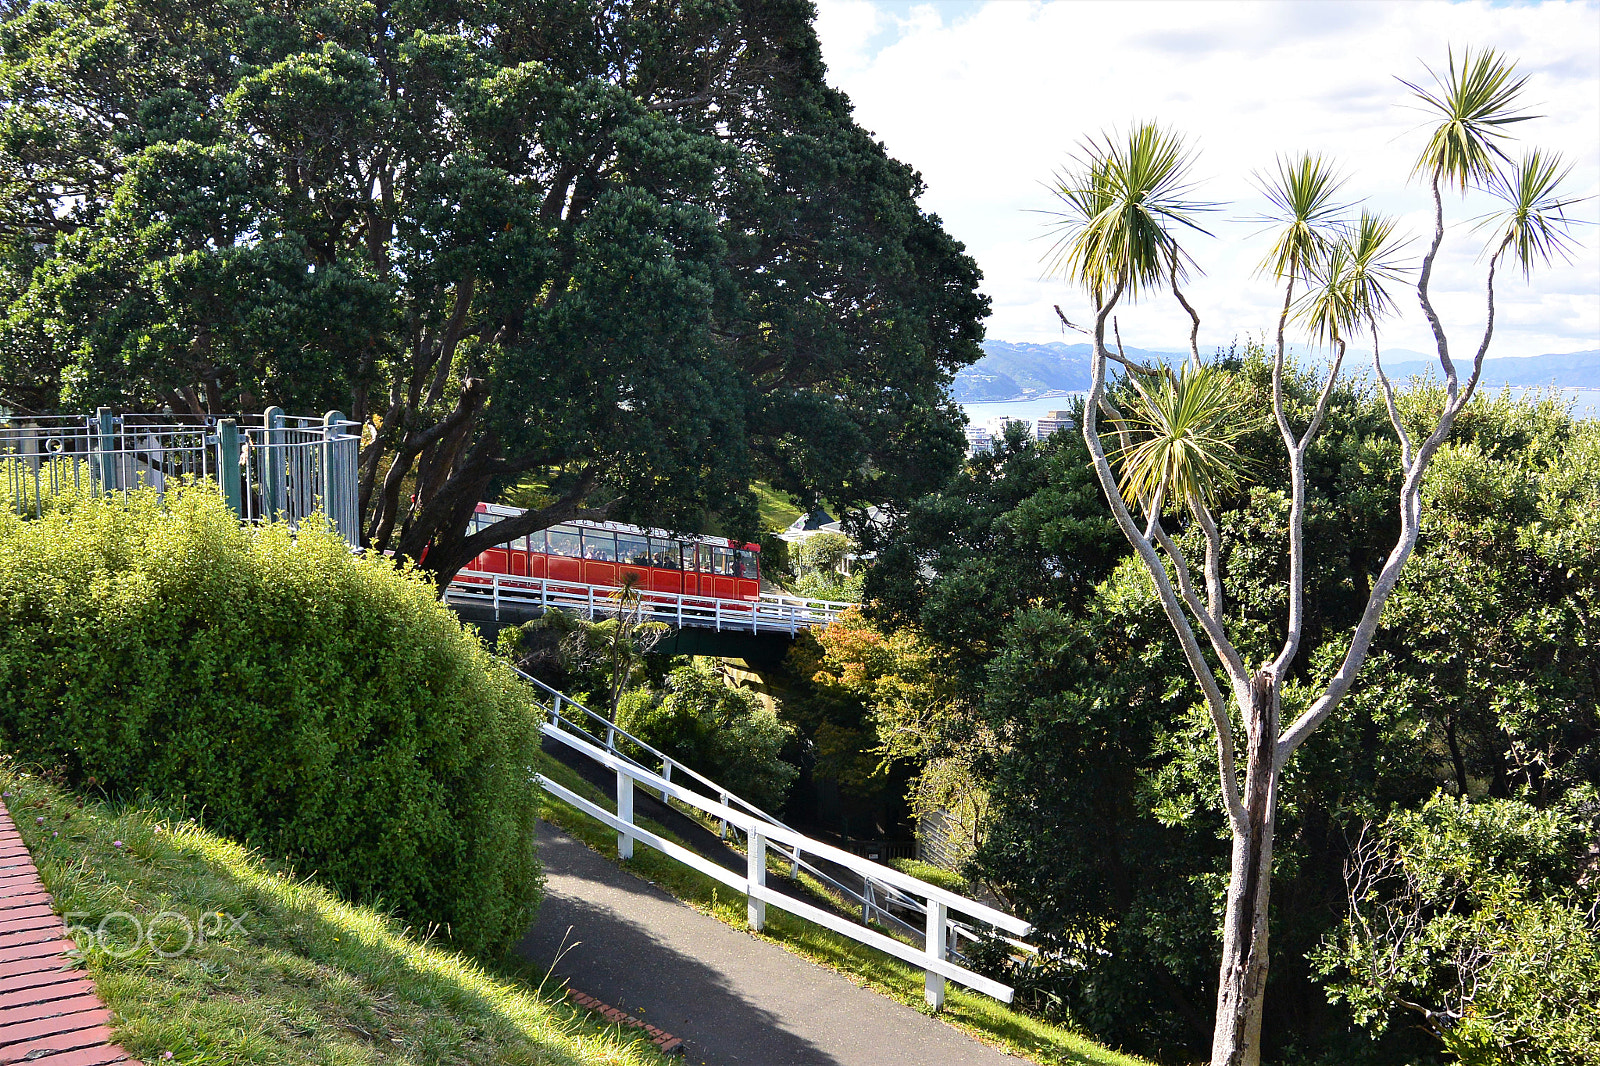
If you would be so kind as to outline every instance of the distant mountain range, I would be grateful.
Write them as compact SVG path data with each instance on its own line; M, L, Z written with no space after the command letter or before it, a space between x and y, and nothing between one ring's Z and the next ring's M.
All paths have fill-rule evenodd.
M978 362L956 373L952 388L954 400L965 403L1032 399L1047 394L1086 390L1090 383L1091 344L1039 343L989 340L982 343L985 354ZM1492 358L1486 359L1481 387L1552 385L1565 388L1600 388L1600 349L1579 352L1516 358ZM1392 378L1403 379L1422 374L1440 375L1437 359L1424 353L1399 348L1384 352L1385 370ZM1186 356L1186 351L1126 348L1128 357L1149 363L1177 362ZM1370 355L1352 349L1345 360L1352 373L1370 373Z

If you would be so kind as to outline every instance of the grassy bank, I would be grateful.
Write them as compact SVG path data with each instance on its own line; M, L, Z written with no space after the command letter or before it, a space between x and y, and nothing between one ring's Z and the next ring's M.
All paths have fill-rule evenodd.
M0 761L5 801L63 915L97 933L77 936L83 963L115 1018L117 1040L144 1061L193 1065L308 1063L342 1066L382 1062L484 1066L644 1066L668 1062L646 1043L614 1029L602 1029L560 999L560 989L538 989L538 975L498 974L456 953L438 949L373 908L348 905L318 885L313 874L287 871L233 842L204 831L174 811L85 801Z
M969 1034L1043 1066L1145 1066L1144 1060L1111 1051L1068 1029L1014 1012L991 998L949 984L944 1011L938 1017ZM836 971L861 985L920 1010L925 1010L923 972L805 920L770 907L763 938ZM641 844L635 848L635 857L621 864L697 909L740 929L746 926L745 896ZM609 858L615 859L616 833L565 803L544 793L543 817ZM540 771L582 796L610 809L611 802L565 765L546 755ZM679 838L648 818L639 818L639 824L669 839Z

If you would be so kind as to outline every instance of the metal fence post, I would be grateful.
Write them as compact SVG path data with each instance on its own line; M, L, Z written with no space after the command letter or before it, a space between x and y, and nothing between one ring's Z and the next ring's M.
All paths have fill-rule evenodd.
M946 945L945 932L947 917L947 905L928 899L926 916L925 953L931 958L943 962L946 958ZM936 1010L941 1009L944 1002L946 979L928 969L925 973L925 998L928 1005Z
M624 825L631 826L634 820L634 779L622 770L617 770L617 817ZM633 857L633 849L634 839L632 833L626 830L618 830L618 859L629 859Z
M92 469L99 478L101 491L109 495L117 490L117 468L115 452L115 439L114 416L110 407L99 407L96 414L96 449L98 453L97 462Z
M766 838L753 826L747 834L747 921L750 928L758 932L764 928L766 913L766 902L756 897L756 889L766 885Z
M236 516L242 520L244 513L240 481L240 444L237 421L226 418L218 423L218 479L225 499Z
M324 515L336 531L353 545L359 543L359 529L355 527L355 501L351 493L355 472L354 462L346 463L344 441L335 441L336 437L343 435L343 423L347 420L341 411L331 410L326 412L323 421L322 466L322 508Z
M259 474L262 490L262 516L265 521L278 521L285 517L287 502L284 444L284 412L279 406L269 406L263 414L262 458L259 462Z

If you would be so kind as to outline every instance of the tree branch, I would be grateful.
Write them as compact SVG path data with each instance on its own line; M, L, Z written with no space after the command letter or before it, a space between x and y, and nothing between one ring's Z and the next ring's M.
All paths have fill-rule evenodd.
M1109 301L1097 309L1090 395L1084 409L1083 433L1097 474L1118 525L1143 562L1205 697L1216 735L1221 791L1232 829L1237 837L1249 834L1249 817L1241 803L1231 722L1219 688L1152 543L1141 534L1123 502L1097 430L1096 417L1104 395L1106 362L1105 323L1125 287L1125 280L1120 279Z
M1473 371L1465 387L1447 402L1433 431L1421 446L1402 486L1400 498L1401 532L1376 581L1346 654L1322 696L1312 703L1279 739L1275 759L1280 769L1297 747L1324 721L1352 686L1376 632L1384 606L1420 534L1421 486L1434 454L1448 436L1458 415L1474 394L1493 331L1495 315L1494 282L1498 261L1510 241L1509 234L1490 259L1486 283L1487 320L1483 339L1475 356Z

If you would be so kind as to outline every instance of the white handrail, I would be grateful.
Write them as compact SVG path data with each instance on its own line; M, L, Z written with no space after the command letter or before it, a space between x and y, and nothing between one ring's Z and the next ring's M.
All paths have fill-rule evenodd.
M765 905L775 906L924 969L927 999L934 1007L942 1005L946 978L1009 1003L1015 993L1011 987L972 971L948 959L949 911L956 911L1019 937L1033 932L1030 924L986 905L808 837L786 827L708 799L626 759L587 742L548 721L542 724L543 733L616 772L619 784L619 811L614 814L539 774L539 783L545 790L618 831L619 854L630 855L633 842L641 842L748 895L748 925L759 931L765 922ZM919 949L826 910L770 889L765 883L764 845L768 840L784 843L859 873L867 880L887 883L923 899L927 921L923 947ZM631 795L635 783L726 821L745 832L750 849L744 876L640 827L633 821Z
M1031 924L991 907L871 860L806 836L781 824L761 819L730 806L724 806L674 784L657 774L612 754L546 722L545 733L578 750L611 769L626 773L638 782L720 819L725 819L745 833L755 829L768 839L790 844L877 881L887 883L920 896L941 902L949 908L1018 936L1025 936L1032 932Z
M797 633L799 629L829 624L853 604L765 594L752 600L638 590L639 602L649 620L664 621L679 628L692 627L743 629L748 616L750 632ZM463 569L443 594L445 601L463 603L482 602L498 614L505 606L558 607L577 610L590 619L616 612L615 587Z

